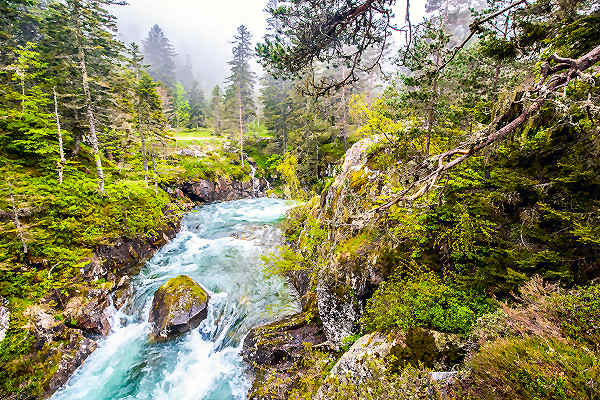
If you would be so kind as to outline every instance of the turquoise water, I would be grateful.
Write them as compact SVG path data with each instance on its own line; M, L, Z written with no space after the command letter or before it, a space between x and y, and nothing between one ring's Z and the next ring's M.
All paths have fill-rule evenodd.
M185 216L180 233L148 262L139 275L132 280L134 294L129 304L112 316L112 331L108 337L100 341L98 348L71 378L67 385L53 396L53 400L171 399L175 400L224 399L244 399L251 383L247 368L240 356L241 342L251 327L298 310L298 304L283 280L276 277L266 279L262 272L260 256L272 250L280 241L280 233L275 224L293 204L282 200L262 198L219 203L201 207ZM155 290L169 279L184 273L207 289L211 295L208 317L198 328L166 343L148 344L149 325L146 321Z

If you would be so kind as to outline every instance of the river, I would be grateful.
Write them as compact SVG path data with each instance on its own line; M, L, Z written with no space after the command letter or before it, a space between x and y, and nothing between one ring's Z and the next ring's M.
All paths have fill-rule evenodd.
M240 356L242 340L251 327L297 311L299 306L283 279L276 277L266 279L262 271L260 256L272 250L280 241L280 232L276 224L294 204L281 200L262 198L233 201L202 206L183 217L181 232L148 261L139 275L132 279L134 293L129 304L121 310L113 313L111 334L100 341L97 349L76 372L65 386L53 396L54 400L84 399L89 400L140 399L205 400L244 399L251 383L247 368ZM154 291L168 280L181 274L187 275L203 286L211 294L208 316L198 328L165 343L153 344L148 343L149 326L147 319Z

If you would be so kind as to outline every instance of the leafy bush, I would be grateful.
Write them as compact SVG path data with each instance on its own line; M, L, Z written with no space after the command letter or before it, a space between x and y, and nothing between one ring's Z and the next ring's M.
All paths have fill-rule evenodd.
M368 301L365 313L362 319L362 324L367 331L384 330L397 327L405 330L416 327L432 328L440 331L458 333L468 333L478 317L493 310L493 301L480 293L461 290L443 282L432 273L427 273L418 277L403 279L393 279L381 285L372 298Z

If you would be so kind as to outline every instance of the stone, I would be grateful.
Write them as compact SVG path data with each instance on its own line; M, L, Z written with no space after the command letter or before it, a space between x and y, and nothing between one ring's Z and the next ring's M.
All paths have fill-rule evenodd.
M402 343L402 335L397 333L383 333L375 332L361 337L344 353L332 368L325 383L319 389L315 398L319 400L325 400L330 389L329 386L331 382L345 384L355 384L359 385L368 379L371 375L367 360L374 359L384 360L391 353L394 346Z
M148 320L152 325L151 341L163 341L186 332L197 327L207 317L209 296L203 288L186 275L181 275L171 279L157 290L154 295L152 306Z
M97 290L90 290L87 297L79 296L72 297L67 303L63 314L66 324L73 327L84 330L88 332L105 336L110 332L110 325L108 312L109 306L108 294L107 291L95 289Z
M316 291L318 311L327 339L336 348L340 346L344 338L355 333L360 315L360 311L357 306L358 303L353 299L353 292L345 287L345 282L339 282L330 280L323 277L318 280Z
M60 337L65 331L67 329L65 325L62 321L55 319L51 309L45 305L35 305L29 306L23 314L29 318L28 324L23 328L32 329L37 342L37 347L40 348L45 344L53 341Z
M368 381L372 376L368 361L387 361L386 365L393 370L397 368L400 369L410 363L417 368L421 366L441 370L437 372L432 372L428 375L432 381L443 382L449 382L456 378L457 372L446 370L455 367L462 361L464 354L461 350L466 341L456 334L450 334L418 328L404 332L400 331L382 332L376 332L362 336L344 353L332 368L325 383L319 388L316 399L325 400L332 384L345 384L360 385ZM393 359L394 364L390 363Z
M70 376L83 364L86 359L97 347L97 343L93 340L86 337L80 331L73 329L67 329L65 333L66 341L62 342L55 348L49 350L49 358L54 359L59 359L56 371L48 381L45 398L49 397L53 393L61 387L66 384Z
M326 340L322 329L318 323L313 320L309 322L308 312L304 312L293 315L272 323L256 327L250 330L243 343L242 356L249 364L256 364L263 367L279 367L283 364L297 359L304 354L304 343L321 344Z

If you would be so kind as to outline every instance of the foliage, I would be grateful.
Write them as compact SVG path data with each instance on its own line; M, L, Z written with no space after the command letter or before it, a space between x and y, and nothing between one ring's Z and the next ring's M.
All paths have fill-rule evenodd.
M465 291L443 283L433 273L419 273L418 276L405 279L392 279L382 285L368 302L362 322L364 327L367 331L384 330L396 327L406 330L416 327L424 327L446 332L463 333L468 333L478 317L493 310L493 302L483 294L472 291Z
M297 176L297 172L298 160L292 155L287 152L283 159L277 165L276 170L282 175L284 183L284 193L287 199L303 199L304 194L300 187L300 183Z
M590 345L598 351L600 350L600 285L594 284L571 293L560 297L557 301L559 305L559 312L561 320L561 327L565 336L571 339L576 343L581 343L586 345Z
M501 339L483 348L471 361L472 372L465 395L471 398L490 399L554 399L558 400L577 399L596 399L600 394L598 383L600 379L600 359L597 354L585 349L553 339L543 339L536 337L518 339Z

